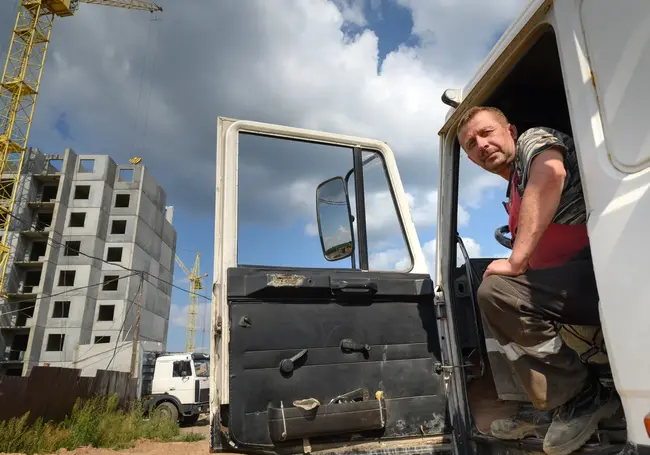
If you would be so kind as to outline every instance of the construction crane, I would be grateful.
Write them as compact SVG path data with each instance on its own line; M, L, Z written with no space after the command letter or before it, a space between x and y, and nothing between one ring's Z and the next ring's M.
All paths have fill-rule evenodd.
M0 235L0 298L5 298L5 277L11 247L8 240L8 234L20 175L22 168L48 47L54 18L73 16L80 2L90 4L101 5L153 12L162 11L161 7L148 0L21 0L0 85Z
M200 253L197 253L196 256L194 266L191 271L187 268L177 255L175 257L176 262L187 276L190 283L190 301L188 309L188 317L186 333L186 341L185 348L186 352L193 352L195 348L196 320L199 308L198 297L198 291L203 288L201 279L208 276L208 274L199 275Z

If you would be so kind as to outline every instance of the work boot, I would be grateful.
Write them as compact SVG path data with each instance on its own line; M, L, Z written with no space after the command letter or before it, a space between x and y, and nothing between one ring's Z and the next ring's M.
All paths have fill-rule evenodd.
M548 455L567 455L583 446L597 430L600 421L612 417L620 407L620 401L615 391L604 388L598 380L589 379L580 393L566 403L555 410L552 422L544 440L543 449Z
M533 404L520 404L517 414L511 418L495 420L491 425L491 432L494 437L504 440L516 440L523 439L527 437L535 437L540 439L544 438L552 420L553 415L553 411L541 411L533 407Z

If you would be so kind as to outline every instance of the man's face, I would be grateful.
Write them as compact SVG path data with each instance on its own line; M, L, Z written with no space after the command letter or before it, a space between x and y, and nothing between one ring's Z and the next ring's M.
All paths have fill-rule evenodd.
M461 128L458 137L461 146L466 152L470 160L484 169L495 174L505 174L515 157L516 146L515 142L516 130L513 125L502 123L498 117L489 111L480 111L468 123Z

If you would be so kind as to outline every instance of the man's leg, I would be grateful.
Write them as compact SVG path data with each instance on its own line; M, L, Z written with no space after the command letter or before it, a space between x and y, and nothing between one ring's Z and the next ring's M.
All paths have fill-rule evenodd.
M510 362L537 410L549 412L525 412L513 418L494 422L492 426L493 435L505 439L515 439L542 434L549 427L544 444L546 453L560 454L569 453L583 445L595 431L599 421L612 415L618 409L618 402L603 391L598 382L590 378L586 367L575 352L564 344L557 330L556 323L599 325L598 296L591 260L575 260L558 267L533 270L516 277L490 276L483 280L478 292L478 299L484 319L504 354Z

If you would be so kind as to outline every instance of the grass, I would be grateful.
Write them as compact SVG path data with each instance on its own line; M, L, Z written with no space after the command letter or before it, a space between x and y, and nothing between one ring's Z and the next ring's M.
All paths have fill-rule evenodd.
M154 417L145 420L140 403L135 404L125 411L118 408L118 395L108 397L96 397L82 402L78 399L70 416L60 423L46 422L39 418L33 423L29 425L29 412L22 417L0 422L0 452L16 452L31 455L38 453L52 453L62 448L70 450L87 446L120 449L132 447L138 439L146 439L164 441L197 441L203 439L202 435L195 433L180 434L179 424Z
M189 433L183 434L179 439L183 442L196 442L205 439L205 435L204 435L200 433L191 432Z

